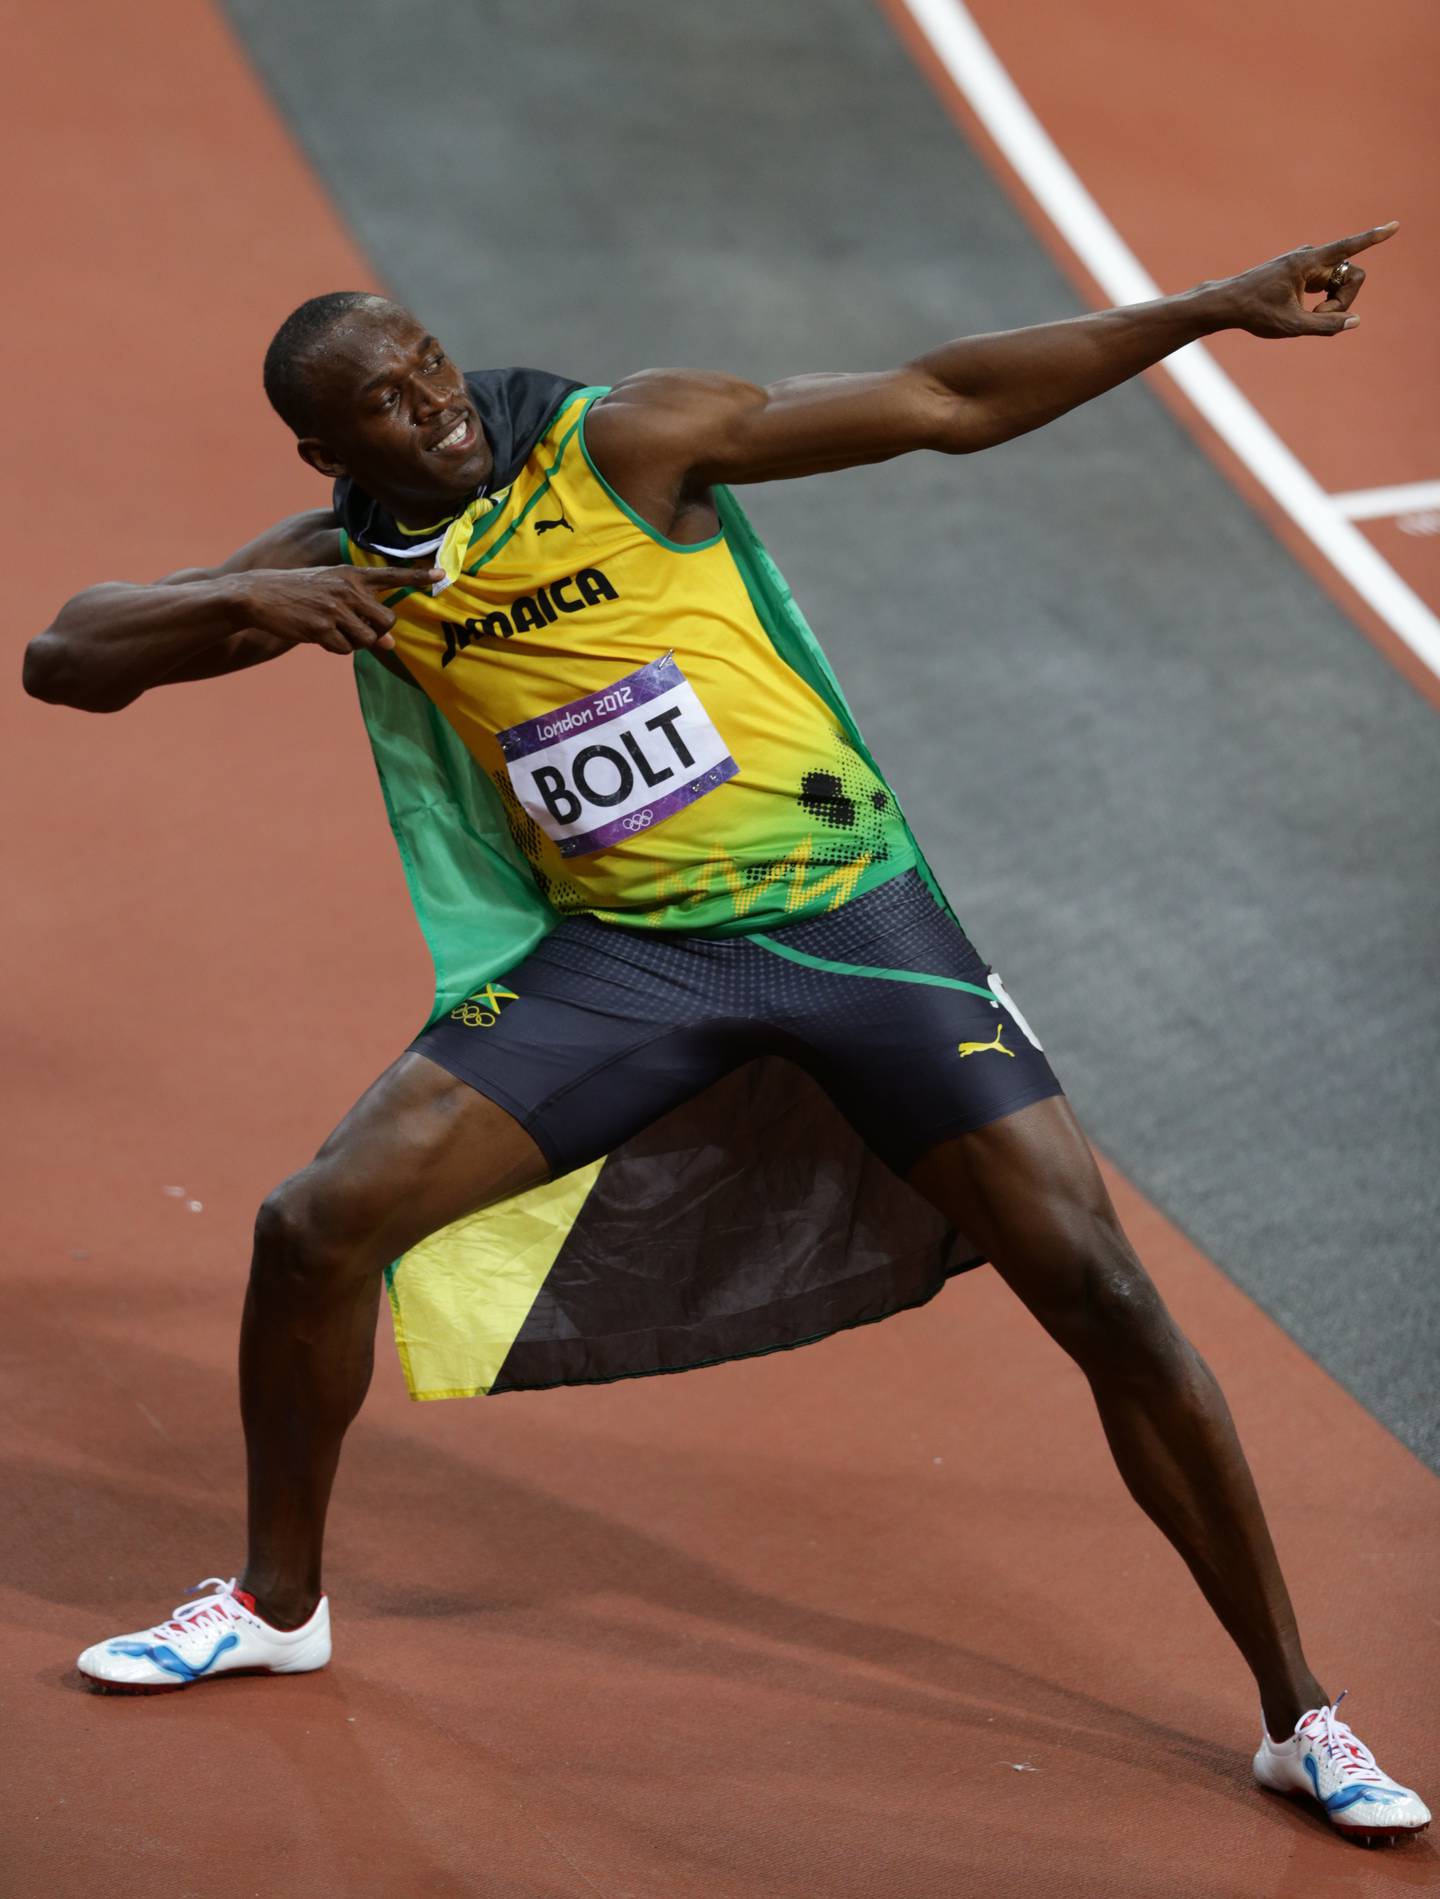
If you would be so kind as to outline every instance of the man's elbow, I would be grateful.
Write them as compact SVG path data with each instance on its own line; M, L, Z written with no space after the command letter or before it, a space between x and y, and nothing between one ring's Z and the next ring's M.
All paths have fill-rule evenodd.
M948 401L934 405L929 416L929 439L926 445L933 450L951 456L969 455L1001 444L1015 431L1006 429L1005 419L986 403L972 397L952 395Z
M915 412L916 445L930 451L953 456L968 454L988 445L984 408L972 398L952 390L928 376L922 385L922 393Z
M133 701L133 693L123 696L98 690L94 679L87 679L83 667L77 667L65 641L50 628L27 643L22 661L22 687L28 695L43 702L98 713L117 712Z
M31 640L25 648L22 667L22 686L28 695L48 703L64 703L62 679L63 665L58 649L59 644L52 632L48 631Z

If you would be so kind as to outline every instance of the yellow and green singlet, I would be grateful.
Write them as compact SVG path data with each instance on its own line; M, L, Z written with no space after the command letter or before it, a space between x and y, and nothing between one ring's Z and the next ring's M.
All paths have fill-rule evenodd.
M759 931L826 912L911 867L917 855L894 797L865 750L827 666L778 573L727 490L716 491L721 531L696 546L673 543L644 522L606 483L586 449L585 416L604 390L582 389L565 400L506 489L476 501L448 527L434 561L448 576L440 593L395 596L395 647L408 670L500 794L511 836L555 913L585 913L625 926L720 933ZM372 566L385 556L346 540L347 559Z

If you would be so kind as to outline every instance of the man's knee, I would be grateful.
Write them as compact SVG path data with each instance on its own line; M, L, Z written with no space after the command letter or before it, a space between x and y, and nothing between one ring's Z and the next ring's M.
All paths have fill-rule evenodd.
M1194 1355L1153 1283L1116 1223L1101 1215L1085 1223L1085 1231L1075 1236L1073 1254L1040 1315L1047 1327L1088 1375L1142 1382L1184 1376Z
M334 1289L370 1276L386 1263L373 1261L368 1236L373 1227L359 1196L345 1192L311 1165L284 1181L263 1200L255 1220L252 1278L299 1294Z

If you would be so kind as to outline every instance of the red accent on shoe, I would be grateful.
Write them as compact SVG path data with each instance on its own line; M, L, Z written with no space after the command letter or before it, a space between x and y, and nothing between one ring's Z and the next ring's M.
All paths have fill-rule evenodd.
M236 1586L232 1592L235 1599L252 1614L258 1614L255 1597L249 1592Z
M77 1671L87 1690L96 1694L112 1696L146 1696L166 1694L194 1686L199 1684L180 1680L165 1683L143 1684L112 1682ZM242 1677L273 1676L270 1666L258 1666L232 1669L215 1676L215 1680Z

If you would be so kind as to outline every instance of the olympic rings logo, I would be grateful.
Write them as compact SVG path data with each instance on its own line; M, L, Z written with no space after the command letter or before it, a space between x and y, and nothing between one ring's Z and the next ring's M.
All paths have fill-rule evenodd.
M468 1028L493 1026L499 1018L495 1013L486 1011L469 1001L451 1011L451 1018L457 1020Z
M654 815L652 810L648 808L640 812L632 814L622 820L622 825L625 830L632 833L640 831L651 825L654 820Z

